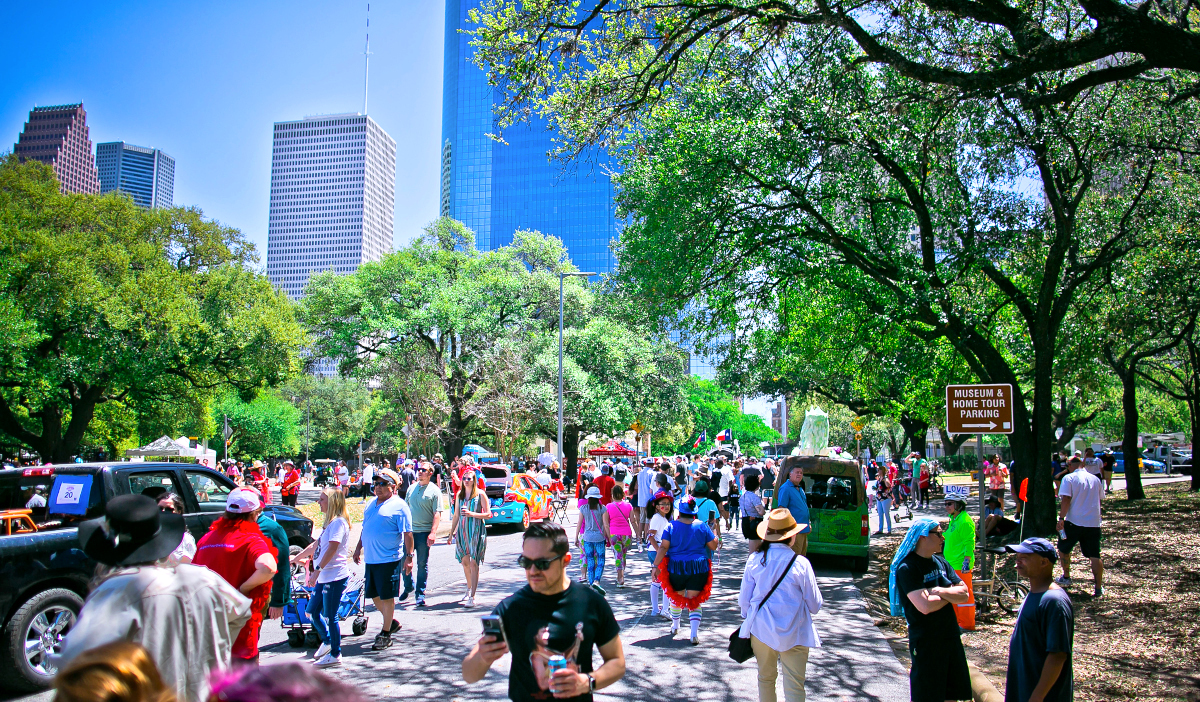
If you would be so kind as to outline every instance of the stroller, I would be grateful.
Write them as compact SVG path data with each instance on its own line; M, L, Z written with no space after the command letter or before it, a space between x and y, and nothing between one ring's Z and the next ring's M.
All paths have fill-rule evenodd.
M292 585L292 598L285 606L281 620L282 626L288 630L287 639L290 646L294 648L306 647L315 648L321 643L306 611L314 589L305 586L303 573L293 574ZM362 635L366 630L367 622L363 605L363 595L365 582L363 576L352 575L349 580L340 600L337 615L337 623L353 615L352 636Z
M913 518L913 514L909 505L909 501L912 493L910 485L902 482L895 486L895 496L892 502L892 511L893 509L892 522L897 523L907 519L911 521Z

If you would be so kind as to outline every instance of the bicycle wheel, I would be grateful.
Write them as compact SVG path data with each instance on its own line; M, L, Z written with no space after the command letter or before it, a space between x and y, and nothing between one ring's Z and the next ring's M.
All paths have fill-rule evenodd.
M1029 592L1028 587L1022 583L1011 581L998 580L995 589L995 594L998 604L1006 613L1011 614L1015 613L1021 605Z

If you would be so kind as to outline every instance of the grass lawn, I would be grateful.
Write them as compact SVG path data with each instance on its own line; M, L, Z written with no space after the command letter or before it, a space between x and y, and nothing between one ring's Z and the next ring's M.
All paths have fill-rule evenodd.
M1075 701L1144 700L1200 700L1200 493L1189 492L1187 481L1147 487L1147 500L1127 503L1122 490L1105 499L1102 507L1103 527L1102 553L1105 565L1105 596L1093 598L1091 569L1076 549L1072 564L1073 586L1068 589L1075 607L1074 666ZM888 633L902 658L907 658L907 630L903 617L890 617L887 602L887 577L890 561L903 536L903 532L872 539L872 569L857 580L877 624ZM977 630L962 635L969 658L988 675L999 690L1003 691L1009 639L1015 619L995 607L977 616ZM1007 564L1009 576L1013 577L1010 558Z

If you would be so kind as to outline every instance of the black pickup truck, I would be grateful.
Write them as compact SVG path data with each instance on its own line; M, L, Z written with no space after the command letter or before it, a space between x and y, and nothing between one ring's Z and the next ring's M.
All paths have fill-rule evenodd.
M49 686L56 670L47 654L59 652L62 640L76 620L97 565L81 551L76 526L82 520L103 516L108 498L131 493L156 497L165 492L176 492L185 503L185 524L198 541L224 511L226 495L237 486L225 475L193 464L146 462L71 464L0 470L0 510L24 508L36 493L48 502L43 508L37 500L31 505L38 532L0 537L0 613L4 627L0 631L0 684L15 691L31 691ZM291 507L270 504L265 511L284 527L294 554L311 542L313 522ZM54 499L67 493L68 484L85 498L67 508ZM77 489L80 485L88 486L81 494Z

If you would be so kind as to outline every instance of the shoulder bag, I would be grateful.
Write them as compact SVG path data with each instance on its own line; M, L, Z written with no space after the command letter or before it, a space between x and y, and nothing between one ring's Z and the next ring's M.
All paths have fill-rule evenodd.
M730 658L737 662L742 663L754 656L749 635L744 638L740 635L744 627L748 635L754 620L761 609L776 590L792 568L798 555L793 553L792 558L770 590L750 616L742 625L732 631L729 637L728 651Z

